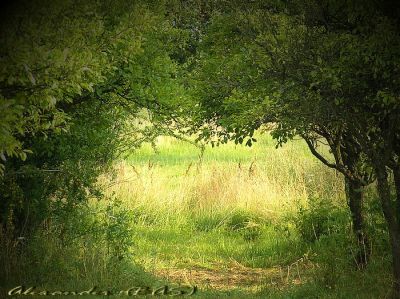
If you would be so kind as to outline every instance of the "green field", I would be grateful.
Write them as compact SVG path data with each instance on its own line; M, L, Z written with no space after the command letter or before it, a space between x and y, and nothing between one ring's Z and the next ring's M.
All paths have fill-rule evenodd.
M200 149L190 143L168 137L158 137L156 148L146 145L115 162L113 170L99 178L98 183L105 195L102 200L94 199L73 207L64 214L58 214L36 234L22 257L5 243L5 253L7 286L17 286L22 281L27 285L37 285L47 289L86 290L95 284L101 289L125 290L133 286L197 286L196 298L228 297L233 298L383 298L390 288L390 257L382 224L382 216L373 209L375 195L370 189L367 193L370 202L368 224L374 235L371 261L366 269L359 271L355 262L357 248L351 230L350 219L346 205L342 175L324 166L310 154L304 141L295 140L276 150L274 140L266 133L258 133L258 141L251 148L231 143L213 148L207 145L202 156Z
M352 262L350 220L347 213L342 176L333 170L328 169L312 156L303 141L293 141L276 150L274 140L267 134L259 134L257 143L251 148L231 143L214 148L207 146L202 157L198 148L186 142L166 137L159 138L155 150L148 144L116 164L117 175L112 179L102 178L101 182L106 186L108 194L120 202L120 207L130 212L132 218L133 244L131 248L134 261L155 277L165 279L169 282L196 285L200 288L197 296L226 296L271 298L377 298L387 284L388 274L380 263L371 265L368 271L358 273ZM366 290L361 294L357 293L359 288Z

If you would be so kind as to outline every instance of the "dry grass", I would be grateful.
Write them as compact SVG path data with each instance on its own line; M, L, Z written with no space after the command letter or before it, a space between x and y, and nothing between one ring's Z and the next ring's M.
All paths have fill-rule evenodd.
M225 290L233 290L239 288L251 292L256 292L266 287L273 288L284 288L293 285L300 285L307 282L311 271L318 267L304 257L286 267L277 266L268 268L263 268L247 267L235 261L231 261L225 265L213 265L212 268L208 267L192 267L188 269L176 268L155 269L154 274L168 280L184 284L195 285L202 289Z
M308 197L313 196L333 197L335 201L340 201L343 197L343 188L342 177L332 170L328 169L310 155L302 142L293 142L281 149L275 149L272 142L266 136L262 136L260 144L256 144L252 149L230 145L226 145L216 149L207 149L202 163L196 157L196 149L191 145L165 137L158 142L160 154L148 153L148 160L134 161L122 161L116 164L116 178L112 181L108 178L102 178L101 182L107 187L107 194L113 194L123 200L127 207L131 209L143 209L163 216L165 220L177 219L195 213L211 213L231 211L237 209L250 211L270 218L297 208L299 203L305 205ZM157 161L157 158L175 152L175 160L165 160Z

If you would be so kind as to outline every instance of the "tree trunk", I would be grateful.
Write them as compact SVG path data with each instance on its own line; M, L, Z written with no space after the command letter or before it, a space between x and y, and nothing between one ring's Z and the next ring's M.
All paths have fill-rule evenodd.
M387 223L392 254L393 264L393 268L394 282L393 289L392 298L399 299L400 297L400 230L398 218L398 214L396 218L397 209L393 207L390 197L390 189L388 181L388 177L386 169L384 165L380 164L381 165L376 165L377 187L380 200L384 216Z
M397 219L399 226L400 224L400 166L392 169L393 170L394 180L396 192L396 201L397 215ZM400 230L400 227L399 228Z
M371 251L368 237L364 227L363 204L364 197L363 190L363 185L359 182L351 180L346 177L345 181L347 202L351 212L353 228L353 231L356 237L358 243L359 251L357 254L356 259L357 265L362 268L364 268L368 262Z

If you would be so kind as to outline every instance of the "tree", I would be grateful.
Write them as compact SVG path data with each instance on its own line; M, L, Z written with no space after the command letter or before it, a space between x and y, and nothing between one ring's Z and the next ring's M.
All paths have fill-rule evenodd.
M213 139L224 142L232 139L241 144L247 136L251 137L244 143L251 145L254 131L261 125L267 123L277 123L272 135L282 144L297 133L305 139L313 154L325 164L343 173L346 179L348 201L353 217L354 230L362 250L358 258L361 266L366 263L368 256L368 239L364 231L362 208L362 187L369 184L372 179L370 170L365 168L359 149L352 144L350 138L345 138L343 132L332 127L329 108L312 103L306 98L299 98L300 89L294 90L293 85L300 81L304 84L310 84L306 79L306 75L294 70L309 54L313 60L314 53L310 52L308 44L300 43L299 38L306 38L304 29L300 25L299 20L293 20L285 14L277 14L273 12L256 9L249 12L243 11L216 17L210 27L208 37L204 42L205 59L199 62L199 67L194 73L195 97L200 99L200 107L199 128L205 118L207 123L200 137ZM331 162L317 151L317 146L322 138L329 141L335 160ZM223 41L216 36L224 36ZM296 52L288 52L294 48Z
M197 128L204 128L200 138L214 139L223 142L230 140L251 145L253 132L262 124L275 123L273 134L280 145L296 135L300 135L307 143L312 153L327 166L337 169L345 176L349 203L353 218L353 227L359 241L364 244L368 242L363 232L362 199L361 187L367 185L377 177L382 206L388 225L392 247L395 285L393 295L399 297L398 243L396 217L390 201L387 177L387 166L396 169L397 156L398 126L394 120L398 115L398 52L398 21L393 15L388 3L329 1L302 3L293 1L282 7L264 9L255 4L244 11L215 15L208 29L198 69L193 72L195 90L194 94L199 100L200 117ZM318 152L318 142L326 140L333 155L333 161Z
M3 133L0 138L0 152L2 161L0 221L3 227L13 227L15 235L23 233L26 228L35 229L40 222L55 214L55 208L70 208L91 196L101 197L100 191L95 185L98 175L107 169L111 162L126 150L139 146L142 142L151 141L160 134L169 133L180 125L178 104L183 104L182 88L176 78L178 70L172 56L176 42L184 38L179 30L173 28L165 17L165 8L162 4L150 3L127 3L123 1L104 1L100 3L83 1L68 1L43 3L22 1L10 8L1 26L2 33L1 54L0 96L2 117L0 123Z

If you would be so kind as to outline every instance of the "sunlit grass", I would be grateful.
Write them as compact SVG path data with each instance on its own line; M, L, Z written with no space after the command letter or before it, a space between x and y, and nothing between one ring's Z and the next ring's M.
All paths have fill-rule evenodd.
M283 269L302 259L308 251L307 245L299 241L299 236L285 219L289 215L294 215L301 206L306 207L310 198L320 197L339 206L345 205L342 176L323 165L311 155L305 143L297 139L276 150L274 141L268 134L255 136L259 140L251 148L231 143L213 148L207 145L203 154L199 148L190 143L168 137L159 137L155 149L146 144L125 159L116 163L116 178L104 177L100 180L107 194L120 200L123 207L130 211L135 223L134 234L134 260L148 271L156 275L163 273L163 269L182 275L189 269L209 269L216 272L237 267L248 269ZM258 281L246 287L246 291L259 292L264 282ZM216 281L209 287L230 290L229 283L218 286ZM182 281L183 277L168 277ZM245 288L239 284L236 289Z
M199 286L197 298L378 298L390 286L390 259L385 252L383 234L376 234L377 238L371 241L374 245L374 257L365 271L357 271L354 265L354 241L350 226L350 219L345 200L342 176L315 159L301 140L294 140L278 150L270 136L257 134L258 142L250 148L231 143L215 148L207 146L202 157L198 148L192 144L168 137L159 137L156 151L149 145L145 145L124 159L115 162L115 171L98 178L105 194L104 201L95 199L76 207L60 226L49 226L33 245L34 252L28 258L40 262L41 268L35 270L42 281L51 281L51 277L58 275L48 286L76 289L88 289L92 281L103 287L127 288L134 285L154 286L183 284ZM324 225L324 231L316 237L315 225ZM64 242L60 238L62 226L67 230ZM60 269L69 269L60 274L53 274ZM326 148L321 148L325 155L330 155ZM26 276L22 268L19 273L22 277Z
M204 155L200 158L200 150L192 144L166 137L159 138L156 152L148 144L135 152L126 160L116 164L117 178L106 186L108 194L113 194L124 202L127 207L147 212L160 221L181 220L186 221L194 215L213 215L239 209L256 212L267 218L277 218L281 213L297 208L297 203L304 204L309 196L323 196L339 203L343 201L343 181L341 175L325 167L310 154L303 141L294 141L281 148L275 149L275 144L269 135L258 136L259 141L251 148L231 143L213 148L207 146Z

